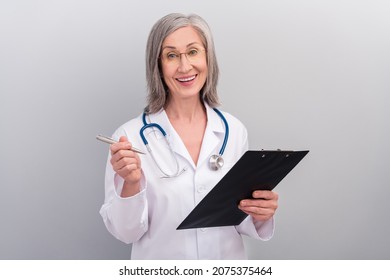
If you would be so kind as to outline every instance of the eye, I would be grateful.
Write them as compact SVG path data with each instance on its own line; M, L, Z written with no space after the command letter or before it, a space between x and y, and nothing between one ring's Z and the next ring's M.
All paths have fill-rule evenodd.
M171 53L167 53L166 56L168 60L174 60L178 58L179 56L180 55L174 52L169 52Z
M193 57L195 56L200 52L196 49L192 49L188 51L187 54L188 56Z

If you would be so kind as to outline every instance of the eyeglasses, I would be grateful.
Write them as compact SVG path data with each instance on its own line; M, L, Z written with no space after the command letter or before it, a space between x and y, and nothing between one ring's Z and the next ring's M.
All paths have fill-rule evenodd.
M166 52L161 55L162 61L167 64L174 65L179 65L181 61L181 55L185 55L189 63L196 63L200 61L204 58L205 49L191 48L186 52L182 53L175 51L170 51Z

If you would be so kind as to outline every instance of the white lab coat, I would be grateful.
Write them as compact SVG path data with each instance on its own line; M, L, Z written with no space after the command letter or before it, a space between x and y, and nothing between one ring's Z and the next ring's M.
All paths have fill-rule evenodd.
M160 178L162 174L156 166L150 155L140 155L143 173L141 192L131 197L123 198L119 196L124 180L114 172L108 158L105 180L105 201L100 213L109 232L118 239L126 243L132 243L132 259L247 259L241 234L266 241L272 237L274 230L274 222L273 218L265 222L254 222L249 215L239 226L177 230L176 228L234 164L248 148L247 130L242 123L228 113L223 113L229 125L230 130L228 142L223 156L225 163L221 171L212 171L208 165L210 156L219 152L225 135L225 128L221 118L206 104L207 118L207 125L197 165L196 167L184 144L172 126L164 110L148 116L148 123L152 122L158 124L166 131L168 139L181 167L186 166L187 170L178 177L166 179ZM170 173L174 173L175 165L162 136L151 129L146 129L145 135L156 158L161 166ZM142 150L147 151L139 133L142 126L142 115L117 128L113 136L116 140L124 134L134 146Z

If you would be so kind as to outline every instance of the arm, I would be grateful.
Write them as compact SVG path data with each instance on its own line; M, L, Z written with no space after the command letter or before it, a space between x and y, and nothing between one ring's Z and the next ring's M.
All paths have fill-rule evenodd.
M148 228L146 190L146 181L141 169L141 163L138 155L133 152L128 150L131 146L126 137L121 137L120 142L116 144L111 145L110 150L111 152L109 156L106 168L105 183L105 202L100 211L100 213L109 232L118 239L126 243L131 243L139 240Z

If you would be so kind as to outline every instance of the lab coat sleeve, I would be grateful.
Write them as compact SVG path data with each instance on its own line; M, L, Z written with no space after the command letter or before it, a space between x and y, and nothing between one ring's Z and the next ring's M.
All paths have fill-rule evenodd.
M105 180L105 200L100 212L106 227L111 234L118 239L128 244L138 241L148 229L148 208L146 196L146 180L144 174L142 174L141 185L141 191L137 194L133 196L125 198L120 197L120 195L124 181L119 175L114 172L110 162L111 155L109 155L106 167Z
M240 225L236 226L237 231L241 234L257 239L264 241L267 241L271 239L274 233L275 227L274 217L273 217L266 221L262 222L258 221L254 221L252 217L248 216Z

